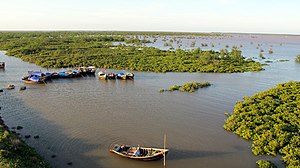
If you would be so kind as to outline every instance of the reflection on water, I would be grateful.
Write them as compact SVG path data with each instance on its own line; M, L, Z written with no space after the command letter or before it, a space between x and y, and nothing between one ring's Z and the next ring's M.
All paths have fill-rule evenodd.
M279 83L291 80L300 80L298 74L300 66L294 63L294 57L300 52L300 48L294 48L300 43L295 44L295 37L285 38L282 46L270 36L266 36L268 44L273 44L273 54L269 56L274 60L283 58L291 61L287 62L274 62L263 71L257 73L229 74L185 73L149 73L135 72L136 76L134 81L111 80L105 81L99 80L94 76L72 79L58 79L46 84L36 85L26 84L27 90L19 91L20 87L26 85L20 80L28 70L46 70L35 65L23 62L16 58L5 56L3 51L0 55L0 60L6 62L8 68L4 71L0 71L0 88L4 88L9 84L15 84L17 89L0 93L1 114L9 127L21 125L25 128L17 131L23 136L28 134L39 135L39 139L29 139L25 141L34 147L55 167L62 168L66 167L68 162L73 162L72 167L162 167L162 161L152 162L137 162L118 157L108 152L109 147L115 143L120 143L146 146L163 147L163 134L167 133L167 147L171 149L167 157L167 166L172 167L227 167L255 167L255 161L262 157L253 156L249 147L251 143L241 139L223 130L222 126L225 118L224 111L231 112L237 100L274 86ZM159 90L175 84L181 84L193 81L207 81L214 84L210 87L201 89L193 93L170 92L160 93ZM241 42L246 56L257 51L249 42L254 39L242 38ZM276 161L280 162L278 158L268 158ZM228 39L228 44L233 39Z

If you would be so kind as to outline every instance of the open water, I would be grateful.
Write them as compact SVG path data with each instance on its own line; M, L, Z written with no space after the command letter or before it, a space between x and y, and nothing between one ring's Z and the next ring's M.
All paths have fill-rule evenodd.
M193 39L185 37L176 37L182 41L182 48L189 49L192 41L196 41L196 47L201 47L200 43L207 43L208 47L202 49L220 49L234 45L240 47L245 57L252 57L261 62L265 61L258 58L260 47L264 49L264 56L271 61L264 71L256 72L226 74L204 73L153 73L135 72L135 79L131 81L108 81L98 80L96 76L70 79L57 79L44 85L24 84L21 79L28 70L47 70L32 64L24 62L17 58L6 56L4 52L0 52L0 61L6 61L6 71L0 71L0 88L5 88L9 84L17 85L15 90L4 90L0 95L0 114L10 128L18 126L25 127L21 130L17 130L22 136L31 135L29 139L24 140L35 149L54 167L61 168L69 167L78 168L95 168L99 167L110 168L126 168L141 167L150 168L163 167L163 161L147 162L133 161L118 157L108 151L112 144L117 143L157 147L163 147L163 135L167 134L167 148L171 149L167 157L167 167L173 168L190 167L220 168L221 167L252 168L256 167L256 160L267 158L282 167L280 157L260 157L252 155L250 147L251 143L244 140L231 133L225 131L222 127L226 118L224 112L232 112L236 101L242 100L244 96L250 96L257 92L276 86L276 84L292 80L299 81L300 64L295 63L294 59L300 52L300 36L270 35L235 35L223 37L198 37ZM182 84L192 81L203 82L208 80L213 86L201 89L193 93L169 92L160 93L159 89L164 89L176 84ZM163 38L158 38L157 43L149 45L164 49L163 44ZM26 86L27 90L19 91L20 86ZM274 50L274 54L267 54L270 48ZM39 135L39 139L31 138L35 135ZM285 62L281 62L277 60L290 60ZM71 166L66 164L72 162Z

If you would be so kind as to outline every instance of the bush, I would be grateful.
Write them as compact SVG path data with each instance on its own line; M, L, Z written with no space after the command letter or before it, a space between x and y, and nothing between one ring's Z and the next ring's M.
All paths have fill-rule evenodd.
M266 160L258 160L256 163L258 167L259 168L277 168L277 166L271 162Z
M235 105L233 114L229 115L223 127L227 130L235 133L245 139L253 141L251 148L253 153L256 155L268 155L275 156L279 153L287 167L300 167L300 137L299 133L300 127L299 120L300 108L299 104L300 96L300 82L292 81L280 84L275 87L256 94L250 97L244 97L244 100L239 102ZM263 165L267 165L266 161L260 161L259 164Z
M300 63L300 54L296 56L295 61L298 63Z

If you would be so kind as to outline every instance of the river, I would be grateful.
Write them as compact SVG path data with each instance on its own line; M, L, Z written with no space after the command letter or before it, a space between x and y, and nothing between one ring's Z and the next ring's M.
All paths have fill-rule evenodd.
M256 167L256 160L267 158L282 167L280 157L260 157L253 155L250 148L251 142L246 141L231 133L225 131L222 127L226 118L224 112L232 112L236 101L242 100L244 96L249 96L275 86L279 83L286 82L291 80L300 81L300 64L295 63L294 59L300 52L300 36L234 34L223 38L217 37L203 37L194 39L182 38L183 43L182 47L189 48L190 42L196 40L196 47L203 43L209 43L207 48L216 49L224 48L226 44L240 46L244 56L251 57L263 62L258 57L259 49L263 47L265 57L272 62L260 72L235 73L231 74L209 73L159 73L135 72L135 79L131 81L108 81L98 80L96 76L70 79L57 79L47 83L38 85L24 84L21 79L28 70L47 70L36 65L24 62L17 58L8 56L1 50L0 55L0 61L6 61L6 71L0 71L0 88L4 88L9 84L17 85L15 90L4 90L0 95L1 116L9 127L23 126L22 130L16 130L23 136L31 134L31 138L25 139L28 144L36 149L53 167L62 168L68 167L79 168L95 168L99 167L110 168L121 167L125 168L140 167L148 168L163 167L163 161L147 162L133 161L118 157L108 151L112 144L117 143L157 147L163 147L163 134L167 135L167 148L171 149L167 157L167 167L175 168L188 167L202 167L217 168L221 167L252 168ZM181 84L192 81L209 82L213 85L192 93L170 92L159 93L159 89L165 89L175 84ZM154 44L147 44L152 46L164 48L162 38ZM267 54L270 47L275 53ZM18 90L22 86L28 87L23 91ZM33 139L34 135L39 135L39 139ZM290 60L283 62L277 60ZM73 165L67 165L70 161Z

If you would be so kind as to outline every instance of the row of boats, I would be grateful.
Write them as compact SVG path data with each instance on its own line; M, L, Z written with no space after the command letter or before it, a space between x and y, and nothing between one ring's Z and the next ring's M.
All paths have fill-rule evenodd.
M94 66L91 66L87 67L80 67L64 71L56 72L48 72L44 73L40 71L28 71L28 75L22 78L22 81L23 79L25 83L45 83L49 80L59 78L70 78L81 77L89 75L95 75L96 71L96 67ZM125 80L129 79L130 80L134 79L134 74L132 73L126 72L128 73L123 72L116 74L112 72L110 73L106 73L106 69L105 71L100 71L98 74L98 78L101 79L120 79Z
M113 73L114 72L106 73L105 71L102 71L98 72L98 78L104 80L110 79L108 80L114 79L118 79L127 80L127 79L129 80L133 80L134 78L134 74L130 72L125 72L127 73L122 72L117 74Z

